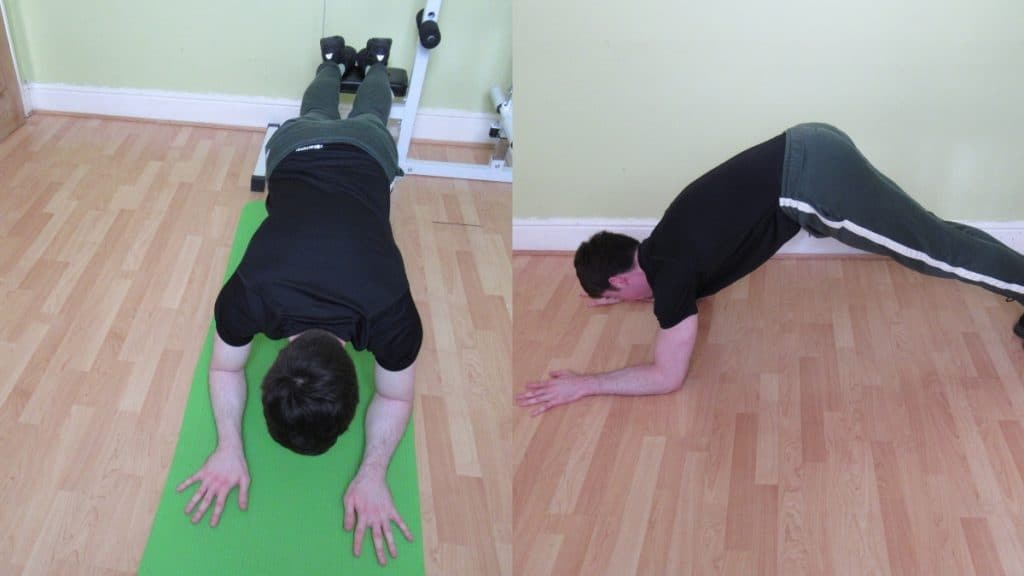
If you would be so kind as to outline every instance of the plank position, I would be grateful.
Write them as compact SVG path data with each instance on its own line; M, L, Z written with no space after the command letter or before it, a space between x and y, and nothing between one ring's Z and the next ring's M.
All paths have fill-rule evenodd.
M247 389L244 370L255 333L288 340L262 382L262 405L270 435L281 445L300 454L317 455L326 452L351 423L359 398L354 364L343 347L346 341L358 349L368 349L375 355L375 391L365 418L366 444L359 470L343 495L345 530L355 529L354 554L359 557L365 530L370 528L378 562L386 565L385 544L393 558L397 554L390 524L394 521L408 540L413 538L392 502L385 474L397 444L406 429L413 402L414 365L422 340L422 327L389 219L391 183L400 174L395 144L386 127L392 96L386 68L391 39L371 39L359 54L339 36L321 39L322 62L303 96L300 115L283 124L267 143L268 216L255 233L237 269L222 288L215 304L216 332L208 377L219 443L200 470L177 487L179 492L196 482L199 487L184 510L196 524L213 503L211 526L217 525L229 493L237 485L239 507L246 510L250 480L240 430ZM339 85L344 70L356 64L365 73L348 119L339 118Z
M660 328L655 345L654 362L605 373L581 375L565 370L552 372L548 380L530 383L516 398L520 406L531 407L533 415L589 395L644 395L670 393L684 384L698 332L697 299L716 293L759 267L802 228L817 237L831 237L856 248L887 256L919 272L974 284L1024 304L1024 257L981 230L940 219L925 209L868 162L845 133L826 124L802 124L743 152L694 181L675 198L649 237L641 242L623 235L602 231L579 246L574 260L577 276L592 305L651 299ZM1024 315L1013 328L1016 335L1024 339Z

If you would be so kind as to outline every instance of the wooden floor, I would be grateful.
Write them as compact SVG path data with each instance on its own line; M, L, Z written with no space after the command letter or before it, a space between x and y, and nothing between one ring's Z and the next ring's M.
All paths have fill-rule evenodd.
M0 145L0 574L131 574L138 565L172 456L193 371L211 315L241 205L262 195L248 193L249 178L264 134L256 132L98 119L37 115ZM507 396L511 350L510 185L408 177L395 189L393 223L426 330L417 383L415 416L423 522L423 541L428 575L511 573L511 418ZM466 158L479 152L458 147L423 147L421 156Z
M747 279L700 303L700 335L689 379L678 394L644 398L590 398L533 419L522 409L514 417L514 574L526 576L559 575L695 574L861 575L870 574L1024 575L1024 350L1010 328L1023 310L977 288L921 276L881 259L775 259ZM516 389L556 368L600 371L649 360L657 326L649 305L631 304L588 310L580 300L569 256L514 256L514 376Z
M395 189L393 222L427 331L414 412L427 572L432 575L513 574L530 575L625 574L1024 574L1024 350L1009 330L1021 309L974 287L923 277L880 259L780 259L701 304L701 336L688 382L677 394L648 398L593 398L534 418L510 407L512 268L515 272L514 388L557 367L600 371L648 359L657 325L647 305L584 309L567 256L518 256L509 264L511 196L509 185L408 177ZM37 114L0 148L0 574L131 574L138 565L175 444L182 413L240 208L256 196L246 191L262 133ZM425 145L421 157L469 160L478 150Z

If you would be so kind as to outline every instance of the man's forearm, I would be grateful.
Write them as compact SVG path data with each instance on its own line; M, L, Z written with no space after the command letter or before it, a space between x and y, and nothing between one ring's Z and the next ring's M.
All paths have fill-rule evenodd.
M405 431L412 408L412 403L406 400L390 398L375 393L368 408L365 421L366 443L363 459L358 474L382 480L384 479L389 463L397 445Z
M243 446L241 435L242 419L246 398L246 384L244 372L211 370L209 375L210 395L218 436L218 447L228 449L235 449L242 450Z
M672 377L661 370L654 364L643 364L626 367L618 370L604 373L585 375L584 386L585 394L589 396L598 395L626 395L630 396L666 394L680 388L683 379Z

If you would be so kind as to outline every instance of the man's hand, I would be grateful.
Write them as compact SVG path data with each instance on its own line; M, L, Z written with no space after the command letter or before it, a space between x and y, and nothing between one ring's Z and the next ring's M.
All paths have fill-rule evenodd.
M522 407L537 406L530 414L536 416L555 406L573 402L588 395L587 384L587 377L568 370L558 370L550 372L550 379L538 382L531 382L526 385L527 391L516 396L517 404Z
M185 515L192 514L191 522L194 524L200 521L215 498L216 503L210 522L211 527L215 527L218 523L228 495L235 486L239 486L238 503L240 510L247 510L250 479L244 455L240 449L223 449L218 447L210 456L200 470L177 487L177 492L181 492L194 483L199 482L199 487L185 509ZM191 513L198 503L198 508L194 514Z
M247 509L248 491L250 479L244 454L241 431L246 392L244 369L252 344L236 347L228 344L215 332L212 357L210 362L209 391L217 432L217 447L200 470L177 487L179 493L194 483L199 482L199 487L185 509L185 515L192 514L192 523L200 521L215 498L216 505L211 518L211 526L217 526L228 495L235 486L239 486L238 503L240 509ZM191 513L198 503L200 508Z
M614 297L602 297L600 298L590 298L586 303L586 307L591 308L603 306L613 305L622 302L622 300L618 298Z
M605 306L619 303L623 300L615 297L606 297L594 298L582 290L578 295L582 298L588 299L585 305L589 308L601 306Z
M633 365L609 372L580 375L568 370L552 371L547 381L527 383L527 390L515 396L517 404L522 407L535 406L531 414L536 416L556 406L572 402L586 396L601 395L624 395L633 396L667 394L680 388L685 380L698 333L698 318L695 313L674 326L660 331L655 344L655 363Z
M580 292L579 295L582 298L587 298L586 307L591 308L612 305L625 301L617 297L608 296L596 298L592 298L585 292ZM653 298L645 298L647 299L636 300L640 302L654 302Z
M394 522L408 541L413 542L412 535L393 505L391 496L383 476L378 478L360 473L350 483L343 499L345 511L344 527L347 532L355 528L353 553L357 557L361 555L362 544L366 528L370 529L377 559L380 565L387 566L387 557L384 552L385 541L391 558L397 558L397 551L390 524Z

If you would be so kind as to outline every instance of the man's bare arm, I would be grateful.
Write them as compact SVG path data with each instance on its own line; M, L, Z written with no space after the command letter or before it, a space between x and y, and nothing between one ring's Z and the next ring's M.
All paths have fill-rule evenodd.
M365 529L370 529L378 562L386 566L387 558L384 552L385 543L391 556L396 557L397 553L390 523L395 522L408 541L412 540L411 533L394 507L386 482L386 473L397 444L406 430L414 399L414 365L397 372L388 371L378 365L375 369L375 379L376 391L368 407L365 421L366 441L362 463L356 476L349 485L344 498L346 531L355 528L354 555L360 556Z
M669 393L681 387L687 375L690 359L696 343L698 323L698 315L692 315L673 327L659 332L655 346L655 357L653 363L631 366L610 372L595 374L578 374L563 369L550 373L551 378L545 381L529 383L526 391L517 396L517 403L523 407L534 406L532 414L537 415L555 406L575 401L587 396L598 395L649 395Z
M414 364L401 371L393 372L384 369L379 366L375 366L375 392L368 408L365 422L366 436L366 445L359 473L372 475L383 478L398 442L404 433L412 408L414 397Z
M242 450L243 446L241 435L242 420L247 392L244 370L251 348L251 344L235 347L228 345L215 332L213 350L209 373L209 382L211 401L218 434L218 447Z
M250 479L245 458L241 430L246 397L246 385L244 369L252 345L234 347L227 344L215 333L209 376L209 392L218 436L217 446L200 470L177 487L179 493L197 481L199 486L184 512L192 515L192 522L196 523L202 518L212 502L216 502L210 526L217 526L228 495L235 486L239 487L238 502L241 509L246 509ZM198 504L199 508L192 514L192 509Z

